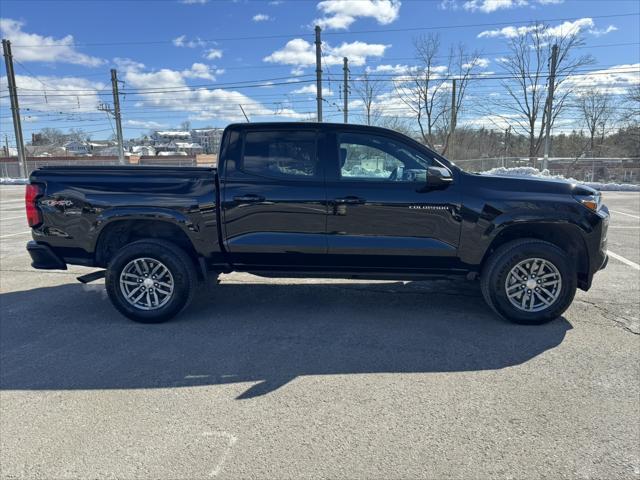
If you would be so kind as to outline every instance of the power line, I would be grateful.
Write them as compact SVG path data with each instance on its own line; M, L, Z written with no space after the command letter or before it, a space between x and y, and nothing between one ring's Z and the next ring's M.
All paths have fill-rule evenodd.
M527 24L568 21L574 21L584 17L572 17L554 18L534 20L521 20L506 22L492 22L469 24L458 24L442 26L416 27L359 30L340 32L323 32L324 35L337 36L399 32L441 30L498 26L508 26L516 24ZM76 43L72 45L61 43L52 43L45 45L14 45L14 47L33 48L49 48L61 46L89 46L93 47L125 45L143 45L166 44L173 43L173 39L169 40L131 41L89 43ZM209 43L229 41L258 40L296 37L314 37L314 32L305 33L295 32L286 34L264 35L232 37L222 37L207 39L200 39L200 41ZM589 16L588 18L595 19L614 18L639 16L640 12L629 12L627 13Z
M311 79L309 80L293 80L282 82L262 84L239 85L224 87L214 84L192 86L188 86L172 89L171 87L150 89L141 88L133 90L127 90L123 92L127 95L148 95L170 93L176 93L191 92L238 89L262 87L266 85L290 85L310 83L315 81ZM562 75L558 75L559 78L584 77L630 73L640 73L640 69L632 68L633 69L626 68L622 69L611 69L606 71L598 70L575 70L579 73L567 73ZM520 78L519 76L509 75L487 74L479 73L469 77L473 81L500 80L515 80ZM384 82L393 82L402 81L403 77L407 79L407 74L377 74L377 81ZM51 97L78 97L85 96L104 95L109 93L89 93L57 94L48 95ZM39 97L43 94L19 94L20 98L29 97ZM527 72L528 75L545 76L549 72ZM0 98L7 98L6 94Z

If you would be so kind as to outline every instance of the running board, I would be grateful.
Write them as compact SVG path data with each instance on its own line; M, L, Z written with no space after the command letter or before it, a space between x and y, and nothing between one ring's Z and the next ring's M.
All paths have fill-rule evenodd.
M100 279L105 277L106 273L106 270L100 270L88 274L77 277L77 280L84 284L86 284Z

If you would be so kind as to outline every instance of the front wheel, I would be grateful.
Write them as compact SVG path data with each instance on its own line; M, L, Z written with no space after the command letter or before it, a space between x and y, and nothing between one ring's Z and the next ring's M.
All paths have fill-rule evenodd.
M169 320L187 306L191 299L196 285L196 274L192 260L183 250L171 242L149 239L134 242L122 248L109 263L105 280L107 292L113 304L122 314L135 321L143 323L159 323Z
M526 324L541 324L559 317L572 303L576 291L577 283L575 267L569 256L557 246L548 242L532 239L522 239L513 241L499 247L490 257L481 274L482 293L487 303L501 316L517 323Z

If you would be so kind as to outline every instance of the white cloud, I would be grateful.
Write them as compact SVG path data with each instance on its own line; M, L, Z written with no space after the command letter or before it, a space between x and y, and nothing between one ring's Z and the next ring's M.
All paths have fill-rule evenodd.
M214 48L207 50L204 55L204 59L205 58L209 60L217 59L221 58L223 54L222 50Z
M601 36L611 32L617 30L616 26L611 25L604 30L596 30L595 23L592 18L585 17L572 21L566 21L556 26L548 28L544 35L548 37L558 37L572 35L582 32L596 36ZM498 29L483 31L476 36L479 38L494 38L499 37L508 38L512 38L532 32L538 29L542 29L545 27L539 23L534 25L526 25L517 27L513 26L509 26Z
M599 29L593 28L588 32L596 37L599 37L618 30L618 28L613 25L609 25L606 29Z
M180 3L185 4L191 5L196 4L205 4L209 2L209 0L180 0Z
M303 39L298 38L288 41L283 48L274 52L270 55L264 58L266 62L290 65L311 65L315 63L315 55L312 44Z
M128 120L127 120L125 123L126 126L141 128L151 129L166 128L167 124L155 122L155 121Z
M588 74L579 74L567 77L560 86L559 90L570 87L577 92L594 89L613 94L624 94L629 87L640 84L640 62L633 64L624 64L618 65L605 69L592 72Z
M314 24L326 29L346 29L359 18L373 18L380 24L386 25L391 23L399 17L399 12L401 5L400 0L323 0L318 3L317 8L323 13L323 17L314 20Z
M595 27L594 21L590 18L583 18L573 21L566 21L554 27L549 28L547 31L548 36L554 37L558 37L578 34L579 33L584 30L589 30Z
M173 44L177 47L183 47L190 48L203 47L207 45L207 42L199 38L191 39L193 40L188 40L186 35L182 35L172 40Z
M472 12L479 11L486 13L490 13L500 9L507 9L526 5L529 3L525 0L468 0L463 5L464 9Z
M512 126L517 121L521 120L521 117L515 114L504 114L502 115L496 114L486 115L473 118L463 119L459 120L459 126L470 128L480 128L497 129L502 131Z
M351 65L358 66L364 65L368 57L382 57L389 45L377 44L369 44L358 41L350 43L343 43L335 47L323 42L323 50L324 52L322 60L324 65L342 65L343 61L343 57L348 57ZM299 71L300 67L315 65L315 47L310 43L303 39L292 39L281 49L262 59L267 62L295 66Z
M255 22L261 22L270 20L271 18L268 14L264 14L260 13L253 16L252 19Z
M194 63L190 69L184 70L181 72L182 78L197 79L204 79L214 81L215 79L214 73L219 73L216 71L212 71L211 67L207 65L200 63Z
M47 37L23 31L24 22L19 21L8 18L0 18L0 33L3 38L9 39L12 43L12 53L18 61L30 62L60 62L94 67L103 64L104 60L84 54L76 50L73 35L68 35L62 38Z
M407 65L402 65L398 64L394 65L383 64L381 65L377 65L375 68L367 67L366 70L369 73L373 73L394 74L398 75L405 74L413 68Z
M475 61L463 64L462 66L465 70L466 69L474 67L485 68L490 64L489 60L485 58L479 58L475 60Z
M491 13L498 10L529 6L534 9L537 5L543 5L560 4L564 2L564 0L467 0L463 2L462 6L466 11L475 12ZM459 9L459 4L458 0L440 0L439 9L448 10L446 9L455 10Z
M110 97L100 97L97 92L104 91L110 92L110 84L90 81L84 78L72 77L39 76L35 77L30 76L16 75L16 85L22 92L23 96L20 101L20 106L24 113L30 108L36 108L40 110L70 113L76 113L97 112L96 108L101 100L110 99ZM7 79L4 75L0 80L3 91L7 90ZM78 96L70 96L69 92L76 92ZM6 100L3 99L3 106Z
M441 0L438 6L439 9L444 10L456 10L459 8L457 0Z
M315 97L317 93L317 88L315 84L310 84L294 90L290 93L295 94L306 94L311 95ZM327 88L322 88L322 96L325 97L329 96L333 96L333 91Z
M306 119L306 115L298 113L291 109L283 109L275 110L265 106L241 92L221 89L189 88L185 79L194 78L209 78L212 74L211 69L204 64L194 64L190 69L181 71L166 69L167 68L149 72L143 64L127 59L116 59L116 63L122 74L122 78L130 89L153 89L158 91L136 96L136 107L154 106L181 112L186 112L191 120L203 120L218 119L230 121L245 121L239 105L243 106L247 114L251 118L278 116L297 119Z

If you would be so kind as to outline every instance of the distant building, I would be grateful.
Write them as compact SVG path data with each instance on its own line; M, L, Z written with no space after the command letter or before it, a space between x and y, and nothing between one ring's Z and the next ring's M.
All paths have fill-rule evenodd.
M196 143L180 142L173 142L175 149L179 152L183 152L186 154L191 155L203 153L203 148L200 144Z
M51 144L47 145L25 145L25 152L27 157L41 157L60 156L64 156L68 155L67 151L63 147Z
M91 152L91 147L88 142L82 141L73 140L68 142L63 145L63 147L68 155L78 155L76 156L89 155Z
M187 141L191 141L191 135L189 131L155 131L152 135L152 140L154 144L166 144L172 142L180 141L184 142Z
M117 142L112 141L108 140L91 140L86 142L88 143L90 150L90 154L98 156L103 156L118 155Z
M136 146L132 146L130 150L132 154L140 156L155 156L156 154L156 150L153 146L149 145L134 145Z
M211 154L214 153L218 153L221 138L223 130L219 128L207 128L203 129L194 129L190 130L192 141L201 145L203 149L201 153Z

